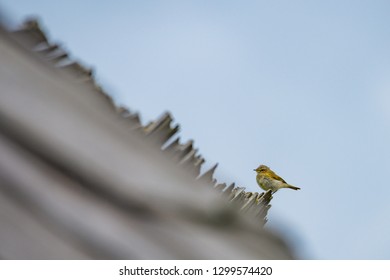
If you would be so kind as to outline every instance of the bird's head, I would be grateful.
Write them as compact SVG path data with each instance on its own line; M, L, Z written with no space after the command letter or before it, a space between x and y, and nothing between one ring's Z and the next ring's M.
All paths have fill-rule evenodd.
M257 173L261 173L269 171L271 169L267 166L265 165L261 165L256 169L253 170L257 172Z

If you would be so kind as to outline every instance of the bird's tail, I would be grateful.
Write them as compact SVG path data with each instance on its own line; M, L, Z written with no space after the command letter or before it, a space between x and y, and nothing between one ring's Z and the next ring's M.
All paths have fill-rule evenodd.
M287 185L286 188L289 188L295 190L301 190L299 189L301 188L297 187L291 185Z

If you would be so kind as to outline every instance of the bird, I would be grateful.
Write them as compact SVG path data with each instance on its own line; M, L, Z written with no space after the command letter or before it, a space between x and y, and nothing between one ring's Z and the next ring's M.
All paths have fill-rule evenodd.
M259 186L265 191L270 190L274 193L280 189L283 188L289 188L295 190L300 190L300 188L291 185L287 183L284 179L279 176L268 167L269 166L263 165L261 165L257 168L253 170L257 172L256 180Z

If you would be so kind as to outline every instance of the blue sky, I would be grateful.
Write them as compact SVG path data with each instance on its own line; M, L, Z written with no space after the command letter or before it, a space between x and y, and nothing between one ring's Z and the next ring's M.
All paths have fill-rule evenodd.
M216 176L219 181L229 183L233 181L251 191L258 191L253 170L261 163L269 165L289 183L301 187L302 191L282 190L275 195L269 215L269 227L278 229L291 243L300 258L329 259L390 259L390 185L386 179L390 171L390 28L390 1L120 1L37 1L2 0L0 6L11 21L17 25L28 15L38 15L52 40L59 42L77 58L95 69L98 80L117 102L141 113L143 122L148 122L168 109L182 128L180 134L183 140L194 139L196 146L207 161L206 167L219 162Z

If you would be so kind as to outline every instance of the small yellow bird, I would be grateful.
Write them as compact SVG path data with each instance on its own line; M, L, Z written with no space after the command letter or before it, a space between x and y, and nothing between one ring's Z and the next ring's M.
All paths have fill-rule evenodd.
M266 191L271 189L273 194L274 193L278 190L282 188L289 188L295 190L300 190L300 188L290 185L287 183L267 166L263 165L261 165L256 169L253 170L257 172L256 180L258 184L262 189Z

